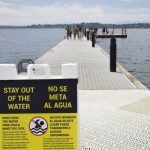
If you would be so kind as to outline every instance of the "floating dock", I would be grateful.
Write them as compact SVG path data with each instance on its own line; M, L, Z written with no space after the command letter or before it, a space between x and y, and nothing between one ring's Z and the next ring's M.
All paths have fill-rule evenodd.
M65 39L52 49L35 61L35 63L42 64L49 64L51 68L51 73L55 75L61 75L61 64L68 63L78 63L79 81L79 91L78 95L79 101L79 108L80 130L80 150L88 149L93 150L150 150L150 91L129 73L120 65L118 63L117 72L110 72L109 67L109 57L107 53L101 48L97 44L95 48L91 47L91 42L84 39L82 40L69 40Z
M97 35L96 38L113 38L111 37L120 38L127 38L127 34L123 35Z

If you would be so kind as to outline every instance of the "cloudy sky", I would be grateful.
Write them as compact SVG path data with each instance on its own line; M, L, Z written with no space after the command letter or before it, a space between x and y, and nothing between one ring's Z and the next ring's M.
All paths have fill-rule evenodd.
M0 0L0 25L21 25L40 24L44 24L67 23L72 23L89 22L112 23L127 23L146 22L150 23L150 0Z

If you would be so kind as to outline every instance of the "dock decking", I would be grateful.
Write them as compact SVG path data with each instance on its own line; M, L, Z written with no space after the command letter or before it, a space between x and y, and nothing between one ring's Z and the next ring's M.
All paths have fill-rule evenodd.
M66 63L78 63L79 79L79 97L80 133L80 150L84 148L91 148L90 150L150 150L150 91L143 89L138 89L130 80L124 73L122 73L120 68L117 68L117 73L111 73L109 70L109 59L102 49L98 46L92 48L90 41L82 40L64 40L55 47L49 51L41 57L34 62L37 63L46 63L50 64L52 74L61 74L61 64Z
M115 73L111 73L109 70L109 61L108 57L104 54L102 49L97 47L98 48L92 48L91 43L92 42L84 40L82 41L76 41L72 40L68 41L69 40L64 40L63 42L59 43L59 44L36 61L36 63L49 63L52 69L52 74L56 75L57 74L61 74L61 64L66 63L77 63L78 65L79 77L79 89L82 90L105 90L126 89L134 89L135 87L127 78L123 73L119 72Z

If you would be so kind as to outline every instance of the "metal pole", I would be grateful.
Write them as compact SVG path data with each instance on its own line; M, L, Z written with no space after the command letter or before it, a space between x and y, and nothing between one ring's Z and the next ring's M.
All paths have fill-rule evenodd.
M111 41L110 48L110 72L116 72L116 65L117 55L117 51L116 38L114 37L112 37L110 43Z
M87 36L86 27L84 33L84 34L86 38Z
M89 42L89 31L87 31L87 39Z
M92 47L95 47L95 33L93 31L92 36Z

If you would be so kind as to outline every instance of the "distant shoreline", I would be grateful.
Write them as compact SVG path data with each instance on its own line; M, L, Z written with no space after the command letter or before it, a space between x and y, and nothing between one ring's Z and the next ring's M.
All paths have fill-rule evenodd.
M105 27L110 28L123 28L121 27L130 28L139 28L150 29L150 23L142 23L126 24L108 24L92 23L81 23L78 25L81 25L88 28L92 27L95 28L101 28ZM0 29L23 29L28 28L26 29L38 28L42 29L43 28L66 28L68 26L74 26L78 24L38 24L36 26L36 24L34 25L21 26L5 25L0 25Z

